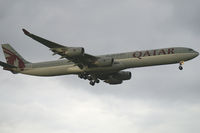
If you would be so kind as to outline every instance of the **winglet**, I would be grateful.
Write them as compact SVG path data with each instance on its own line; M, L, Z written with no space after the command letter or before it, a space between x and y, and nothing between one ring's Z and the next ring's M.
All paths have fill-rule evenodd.
M25 35L29 35L31 33L29 32L25 29L22 29L22 31L23 31Z

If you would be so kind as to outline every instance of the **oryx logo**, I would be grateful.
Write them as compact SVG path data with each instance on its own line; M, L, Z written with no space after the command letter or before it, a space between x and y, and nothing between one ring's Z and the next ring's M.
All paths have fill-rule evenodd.
M25 67L25 65L22 59L21 59L15 54L9 50L5 48L3 48L3 50L5 54L6 59L8 64L15 66L19 68L20 68L21 71L23 71Z

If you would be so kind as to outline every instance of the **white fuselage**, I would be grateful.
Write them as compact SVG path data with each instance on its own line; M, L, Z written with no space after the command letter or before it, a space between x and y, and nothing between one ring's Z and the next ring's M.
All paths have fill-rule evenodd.
M129 68L142 67L147 66L160 65L178 63L181 61L186 61L198 56L198 52L196 52L192 49L179 47L174 47L176 48L157 49L153 50L139 51L125 53L115 54L106 55L98 56L99 57L111 57L115 60L114 61L113 65L108 67L85 67L81 69L76 65L73 63L67 60L61 60L45 62L38 63L34 63L26 64L26 66L23 71L19 71L19 73L38 76L54 76L72 74L77 74L85 72L90 73L99 73L103 72L106 73L113 72Z

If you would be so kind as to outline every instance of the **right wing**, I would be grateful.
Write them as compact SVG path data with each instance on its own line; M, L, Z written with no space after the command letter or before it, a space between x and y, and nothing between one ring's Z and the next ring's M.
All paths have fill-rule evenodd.
M95 66L95 62L100 58L86 53L85 54L84 48L78 47L70 47L64 46L54 42L50 41L38 36L31 33L24 29L22 29L24 33L24 34L28 36L34 40L35 40L41 43L49 48L50 48L51 51L54 52L54 55L57 54L61 56L61 58L65 58L73 62L78 66L81 68L83 68L85 66Z

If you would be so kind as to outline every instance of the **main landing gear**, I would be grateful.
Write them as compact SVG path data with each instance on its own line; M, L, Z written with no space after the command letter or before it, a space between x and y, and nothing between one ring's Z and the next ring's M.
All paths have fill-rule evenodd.
M89 84L93 86L96 84L94 83L98 83L101 81L99 79L92 75L91 75L84 73L83 74L79 74L78 77L82 79L85 79L86 81L86 79L90 81Z
M179 64L179 70L183 70L182 64L183 66L184 62L185 61L181 61Z
M96 80L91 79L93 80L90 80L90 85L94 86L96 84L94 83L99 83L101 81L98 79L94 79Z

